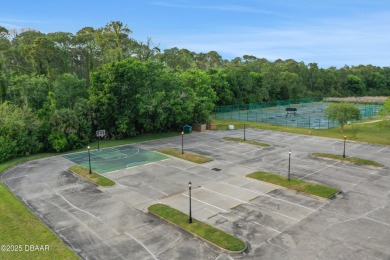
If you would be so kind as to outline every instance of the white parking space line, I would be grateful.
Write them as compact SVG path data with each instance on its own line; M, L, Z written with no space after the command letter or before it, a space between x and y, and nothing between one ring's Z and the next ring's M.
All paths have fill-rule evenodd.
M384 148L378 150L376 153L379 153L383 151L388 149L388 147L384 147Z
M250 221L255 224L271 230L279 234L282 232L280 231L279 231L270 227L264 225L254 221Z
M304 176L298 179L301 180L307 177L317 173L323 170L334 166L335 165L340 163L340 161L338 161L334 163L318 170Z
M232 197L218 192L212 190L204 187L201 187L201 189L204 189L217 194L221 196L229 198L240 202L244 204L247 204L248 202Z
M158 260L158 258L148 249L146 245L145 245L135 237L130 234L131 233L125 232L125 234L131 238L143 247L153 258L153 259Z
M6 181L11 180L19 179L26 178L30 178L29 175L25 175L23 176L13 177L9 178L5 178L3 179L2 177L2 180Z
M161 193L162 194L166 196L170 195L166 193L157 189L152 186L147 186L150 188L156 191Z
M269 244L279 248L287 252L288 252L288 250L280 246L273 243L268 240L266 242Z
M385 223L374 219L368 217L364 217L364 218L369 220L372 221L379 223L383 225L389 226L390 228L390 224L389 223Z
M234 187L240 189L252 192L256 194L258 194L262 196L268 197L272 199L285 202L300 207L307 209L311 211L315 211L316 210L299 204L282 199L277 198L273 197L270 195L262 192L256 191L249 189L238 186L223 182L218 182L220 183Z
M284 216L282 217L288 218L295 221L299 222L301 220L285 215L269 209L262 207L257 204L249 203L250 205L260 208L260 209L268 211L273 213L277 215Z
M197 199L192 196L191 197L192 199L207 205L217 209L226 213L229 211L223 209L211 204L201 200ZM186 197L190 197L189 196L185 194L180 194Z
M249 204L259 208L263 210L265 210L281 216L291 219L297 222L301 220L282 214L277 212L260 206L256 204L250 203L249 202L238 199L231 196L226 195L212 190L204 187L202 187L202 188L214 193L215 193L224 197L230 198L237 201L241 202L243 204Z

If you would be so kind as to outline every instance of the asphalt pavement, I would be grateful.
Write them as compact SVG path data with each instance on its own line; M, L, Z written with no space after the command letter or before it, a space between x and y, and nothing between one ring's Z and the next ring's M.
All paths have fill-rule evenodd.
M224 136L243 137L242 130L195 133L184 136L184 150L211 156L215 161L200 165L172 158L104 174L118 183L115 187L99 188L75 176L66 169L74 163L60 156L28 162L9 169L0 177L2 182L63 240L83 259L287 259L390 259L390 159L390 147L347 141L346 155L374 160L383 164L383 167L358 166L338 161L310 158L312 152L323 152L340 154L344 151L342 140L261 130L247 129L245 138L270 144L269 148L223 140ZM248 250L241 254L227 254L169 225L147 213L147 206L157 203L163 203L187 213L189 209L188 181L192 181L192 216L232 234L247 242ZM288 167L288 153L291 149L291 177L330 185L341 189L342 193L332 200L321 199L247 178L247 174L259 170L268 171L286 175ZM135 144L139 148L154 151L160 148L181 148L181 136Z

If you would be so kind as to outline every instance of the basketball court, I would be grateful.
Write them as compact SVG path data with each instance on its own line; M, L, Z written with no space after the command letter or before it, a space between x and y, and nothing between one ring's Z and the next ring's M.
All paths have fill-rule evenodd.
M154 152L149 151L129 145L119 147L111 148L106 148L98 150L93 150L85 152L78 153L65 155L64 158L68 159L77 164L89 168L89 159L91 163L91 169L96 172L102 174L119 170L127 168L147 164L153 162L159 161L169 158L162 154Z

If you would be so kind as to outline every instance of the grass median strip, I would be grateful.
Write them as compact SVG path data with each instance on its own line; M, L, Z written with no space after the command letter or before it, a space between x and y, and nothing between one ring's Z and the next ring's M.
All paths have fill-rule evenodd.
M148 210L153 213L161 217L202 238L224 249L231 251L242 251L245 247L245 243L241 240L227 233L195 219L193 219L193 223L190 224L188 223L189 217L185 214L164 204L156 204L149 206Z
M0 235L0 244L2 247L0 254L0 259L79 259L79 257L74 253L58 238L15 197L1 182L0 184Z
M93 183L99 186L112 186L116 183L114 181L94 172L91 173L93 174L89 174L89 169L86 168L82 166L77 165L73 166L72 166L68 169L77 174L78 174L87 179Z
M323 158L325 158L337 160L344 161L360 165L373 166L378 167L382 166L381 164L374 161L369 160L365 159L358 158L352 157L348 157L344 158L343 156L339 155L324 153L311 153L312 157Z
M258 171L260 172L255 172L246 176L258 180L271 183L291 189L303 192L309 194L325 198L330 198L340 191L335 188L319 184L308 182L301 180L291 178L289 182L288 178L274 173L264 172Z
M172 148L166 148L162 149L159 149L158 152L173 156L189 161L200 164L212 161L213 159L211 158L196 154L189 152L184 152L182 155L182 152L180 150Z
M242 138L228 137L223 137L224 140L231 141L241 142L244 143L258 146L262 147L266 147L270 146L268 144L255 141L247 140L243 140Z

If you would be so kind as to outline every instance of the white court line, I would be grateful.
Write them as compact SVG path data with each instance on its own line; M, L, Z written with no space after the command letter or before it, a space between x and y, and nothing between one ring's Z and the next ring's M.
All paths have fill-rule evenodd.
M213 205L201 200L197 199L192 196L192 199L200 202L212 207L224 212L226 213L229 212L223 209ZM180 194L186 197L190 197L189 196L185 194Z
M140 241L129 233L127 232L125 232L125 234L134 240L144 248L153 258L153 259L158 260L158 258L145 246L147 245L145 245Z

